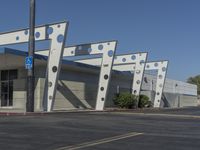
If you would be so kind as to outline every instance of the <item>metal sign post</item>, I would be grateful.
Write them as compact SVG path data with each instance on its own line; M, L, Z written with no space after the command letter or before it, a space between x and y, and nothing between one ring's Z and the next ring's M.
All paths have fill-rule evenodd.
M27 56L26 61L27 65L26 65L28 70L27 75L27 96L26 111L29 112L34 112L34 58L35 40L34 36L35 32L35 0L30 0L30 30L29 39L29 43L28 58Z

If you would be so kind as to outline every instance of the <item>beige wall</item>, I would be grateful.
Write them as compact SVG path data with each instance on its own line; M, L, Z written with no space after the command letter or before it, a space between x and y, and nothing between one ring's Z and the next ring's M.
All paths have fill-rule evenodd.
M53 109L56 110L84 108L95 108L96 99L98 84L98 72L94 73L85 73L80 71L72 70L73 71L67 70L69 71L62 71L60 77L58 84L55 101ZM26 74L26 70L22 68L18 68L18 79L14 81L13 104L12 111L25 112L26 110L26 76L23 75ZM106 102L106 106L110 106L113 105L112 99L117 90L117 86L123 87L129 89L131 85L131 78L123 75L113 75L111 80L111 84L109 88L108 100ZM35 78L35 102L34 106L36 112L39 111L43 111L43 100L44 88L45 78ZM36 68L35 73L36 77L45 75L45 68L40 66L41 67ZM9 111L9 108L4 108L3 111ZM3 109L1 107L0 111Z
M94 108L96 103L96 99L98 84L98 74L92 74L77 72L75 71L71 72L67 71L69 72L62 72L61 77L61 79L65 77L67 79L65 80L59 80L56 95L55 101L53 109L56 110L68 109L87 108ZM121 84L122 85L128 87L132 86L131 85L130 83L131 79L132 78L128 79L121 75L121 80L116 80L120 78L119 77L113 76L111 83L111 86L109 87L108 98L106 102L106 106L110 106L113 105L112 99L117 90L117 86ZM43 78L44 79L40 79L41 85L41 95L43 95L43 92L45 79Z

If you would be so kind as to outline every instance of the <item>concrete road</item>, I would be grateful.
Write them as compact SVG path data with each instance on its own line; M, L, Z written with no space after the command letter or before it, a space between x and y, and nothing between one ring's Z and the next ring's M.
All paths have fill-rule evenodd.
M146 111L141 113L135 112L93 112L71 113L59 113L42 115L32 116L0 116L0 149L5 150L74 150L78 149L85 150L161 150L200 150L200 107L196 108L159 110L155 111Z

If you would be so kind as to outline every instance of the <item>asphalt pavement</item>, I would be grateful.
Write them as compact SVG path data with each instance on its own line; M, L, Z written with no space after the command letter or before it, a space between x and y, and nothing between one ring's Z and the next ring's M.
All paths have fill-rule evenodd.
M200 107L192 107L194 108L156 110L132 111L90 112L67 112L26 116L0 116L0 149L5 150L74 150L78 149L85 150L161 150L200 150Z

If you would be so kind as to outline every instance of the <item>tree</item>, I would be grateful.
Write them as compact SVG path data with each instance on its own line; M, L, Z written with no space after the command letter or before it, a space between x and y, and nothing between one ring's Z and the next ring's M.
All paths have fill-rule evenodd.
M200 94L200 75L196 75L198 76L190 77L186 80L188 81L186 82L197 85L197 92L199 96Z

